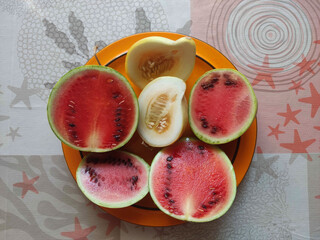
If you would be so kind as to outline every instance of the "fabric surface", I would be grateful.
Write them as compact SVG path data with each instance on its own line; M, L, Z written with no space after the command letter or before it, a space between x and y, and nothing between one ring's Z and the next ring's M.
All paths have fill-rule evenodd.
M30 1L0 0L0 225L0 239L8 240L15 239L163 239L320 239L320 29L320 1L284 0L280 1L266 0L255 1L251 0L204 0L200 1L190 0L168 1L161 0L137 1L105 1L101 0L83 1L39 0ZM232 208L219 220L202 224L190 223L169 227L147 227L126 223L108 214L87 200L79 190L66 165L59 140L53 134L47 122L46 107L49 94L56 81L70 69L85 64L92 55L95 44L100 49L121 38L137 33L150 31L171 31L193 36L212 45L227 57L250 80L258 99L258 136L255 154L247 174L238 189L237 196Z

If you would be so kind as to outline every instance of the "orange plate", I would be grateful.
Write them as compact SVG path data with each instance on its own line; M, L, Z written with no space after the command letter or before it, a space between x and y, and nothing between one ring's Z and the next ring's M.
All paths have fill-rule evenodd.
M169 226L183 223L183 221L174 219L160 211L153 202L149 194L145 198L132 206L119 209L114 209L102 208L107 212L123 220L128 222L146 226ZM236 175L237 185L241 182L247 171L251 162L254 152L256 140L257 128L256 118L249 129L238 139L227 144L220 145L232 161ZM137 41L143 38L151 36L160 36L175 40L184 36L176 33L160 32L152 32L148 33L143 33L130 36L117 41L109 45L97 53L97 57L102 65L106 65L115 69L127 77L125 70L125 59L128 49ZM188 98L193 85L198 78L205 72L214 68L235 68L229 60L213 47L195 38L196 48L196 61L194 69L191 75L187 81L186 97ZM141 139L136 132L133 137L122 149L136 154L142 157L150 164L154 156L160 149L149 147L143 144ZM63 152L70 171L74 178L78 165L81 160L82 156L86 154L73 149L62 143ZM98 65L97 59L93 56L86 65ZM183 135L188 136L195 137L189 127ZM140 94L140 90L130 82L138 96Z

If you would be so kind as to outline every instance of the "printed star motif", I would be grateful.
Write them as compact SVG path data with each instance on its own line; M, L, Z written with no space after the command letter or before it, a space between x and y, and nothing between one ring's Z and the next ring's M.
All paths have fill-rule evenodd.
M75 240L88 240L87 236L94 230L96 229L96 226L92 226L87 228L82 228L80 224L79 220L76 216L75 218L75 230L70 232L61 232L61 235L72 239Z
M298 81L300 82L296 82L292 80L291 82L293 83L293 86L290 87L289 90L293 90L294 89L296 93L296 95L298 94L299 90L306 90L301 86L302 80Z
M15 129L14 130L11 126L10 129L10 133L9 133L5 136L11 136L13 142L16 136L18 137L20 137L22 136L18 133L19 127Z
M296 153L298 154L296 155L290 159L289 164L292 164L295 159L296 159L297 155L302 154L305 153L307 154L307 159L310 161L312 161L312 159L308 152L307 152L306 148L312 144L317 140L315 139L310 139L302 142L297 129L294 129L294 139L293 143L280 143L280 146L284 148L288 149L292 151L292 153Z
M299 67L300 67L299 77L300 76L306 71L308 71L313 74L314 74L314 72L312 68L311 69L311 65L315 63L317 60L315 59L307 61L305 57L304 56L303 54L302 57L303 58L301 62L299 63L294 64Z
M20 197L24 198L26 194L29 190L34 192L34 193L38 194L38 192L36 188L32 185L39 179L39 176L37 176L29 180L25 172L23 172L23 182L19 182L12 185L16 187L22 188L22 196Z
M274 135L277 140L278 140L278 135L281 134L286 133L283 131L279 130L279 128L280 124L279 124L274 128L270 126L268 126L271 130L271 132L267 135L270 136Z
M283 70L283 68L269 68L269 59L268 55L266 55L263 62L262 66L249 65L247 66L251 68L257 70L257 75L255 79L253 80L252 85L253 86L259 83L260 81L265 80L269 85L272 89L275 89L275 85L273 79L272 80L272 75L275 73Z
M283 117L285 117L285 121L284 126L285 126L291 121L296 122L294 123L300 124L298 120L297 121L296 116L300 111L301 113L301 109L293 111L292 112L291 108L289 104L287 104L287 112L281 112L276 114Z
M320 106L320 95L319 93L314 86L313 83L310 83L310 88L311 96L309 97L299 99L300 102L308 103L312 105L311 110L311 117L314 118Z
M109 223L108 226L106 233L106 236L110 235L111 232L117 227L121 228L121 220L112 216L108 214L103 213L99 213L98 216L101 218L108 220ZM123 225L122 229L126 232L128 232L128 231L124 225Z
M26 80L24 80L21 87L19 88L11 86L8 86L8 89L15 93L16 95L12 102L11 101L10 107L14 107L13 106L21 101L29 108L27 109L31 109L31 105L29 97L39 92L39 89L28 89L27 86L28 84Z
M257 160L252 162L252 167L256 169L255 180L253 181L258 182L261 177L263 173L266 173L274 178L276 178L278 177L274 171L271 167L271 166L274 162L278 160L279 156L279 155L268 158L264 158L263 153L261 149L261 147L257 147L257 153L259 153L260 154L255 156L257 156Z

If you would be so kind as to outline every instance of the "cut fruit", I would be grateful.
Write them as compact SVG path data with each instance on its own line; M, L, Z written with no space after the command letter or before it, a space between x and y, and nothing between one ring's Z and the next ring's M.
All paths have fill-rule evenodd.
M54 87L50 95L47 108L48 120L53 131L59 139L71 147L82 151L103 152L114 150L124 145L132 136L137 127L139 110L136 96L131 86L125 77L118 72L110 68L102 66L84 66L73 69L63 76Z
M170 145L177 140L182 134L188 122L187 105L186 99L184 95L186 89L186 85L184 81L176 77L164 76L166 77L160 77L149 83L142 91L138 99L140 108L138 131L142 139L149 145L155 147L162 147Z
M100 206L110 208L120 208L130 206L145 197L149 190L148 188L149 166L143 159L133 154L120 150L106 153L92 153L83 158L77 170L76 175L78 185L81 190L89 200Z
M212 144L220 144L229 142L241 136L250 126L256 114L257 108L257 101L253 90L249 82L244 75L237 71L232 69L215 69L204 73L194 85L190 94L189 107L189 121L192 130L197 137L203 141Z
M127 75L128 75L135 85L142 89L151 81L161 76L173 76L178 77L186 81L194 68L196 52L195 42L189 37L183 37L175 41L162 37L156 36L152 36L140 40L131 46L127 54L125 66Z
M236 193L236 179L232 164L226 154L216 146L206 144L199 140L186 138L181 140L170 146L160 151L153 160L151 167L149 180L150 194L156 205L165 213L173 217L181 220L197 222L205 222L213 220L223 215L231 206L234 200Z

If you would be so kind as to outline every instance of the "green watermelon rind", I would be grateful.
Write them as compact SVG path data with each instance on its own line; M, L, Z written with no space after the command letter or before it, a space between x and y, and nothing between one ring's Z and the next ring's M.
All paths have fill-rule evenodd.
M122 208L130 206L136 203L142 199L148 194L149 190L149 181L148 181L150 174L150 167L148 163L145 160L138 156L129 152L121 150L117 150L114 152L122 152L123 154L127 154L128 156L133 158L141 163L146 170L147 175L145 176L147 177L146 184L139 193L137 196L126 201L120 202L111 202L113 203L105 202L101 201L97 199L95 199L93 195L87 192L81 181L81 169L83 165L84 165L86 160L90 155L95 154L96 153L91 153L85 156L79 164L79 165L76 171L76 180L79 187L83 194L92 202L99 206L107 208Z
M160 204L155 195L154 191L152 187L152 177L153 173L158 169L154 167L157 161L161 156L162 152L167 153L165 148L159 151L156 155L153 160L150 168L149 179L149 191L150 195L154 202L161 211L170 216L176 219L183 220L181 221L196 222L207 222L212 221L221 217L222 216L229 210L233 203L235 199L237 190L237 185L235 172L232 164L230 160L223 150L222 150L217 146L213 145L209 145L209 146L213 151L217 151L219 155L223 157L224 161L228 168L231 173L230 175L231 177L230 179L232 186L230 197L229 201L227 203L222 210L218 212L219 213L208 217L200 218L192 218L194 217L187 218L184 216L176 215L171 213ZM194 141L198 142L199 140L194 138L190 138L186 137L188 138L182 138L177 142L184 141Z
M224 68L220 68L218 69L214 69L209 71L205 73L197 80L192 89L190 93L189 100L188 114L189 116L189 123L192 130L196 137L205 142L209 144L222 144L230 142L238 138L246 132L251 125L256 115L258 106L257 99L255 95L254 91L250 83L246 77L241 73L239 71L232 69ZM220 72L222 71L230 71L239 76L240 76L248 88L251 95L253 101L251 102L253 103L252 110L246 122L241 129L233 134L223 138L218 138L210 137L209 135L201 133L201 130L198 128L193 120L191 110L192 101L192 97L198 83L207 75L213 72Z
M67 145L72 148L80 151L95 152L106 152L114 150L120 148L128 142L132 137L137 128L138 124L139 116L139 106L137 97L131 85L127 79L119 72L109 67L104 66L92 65L84 65L86 66L81 66L73 69L68 72L60 78L53 88L50 94L48 99L47 110L47 116L49 124L52 130L59 140ZM108 148L104 149L100 148L95 149L79 147L71 143L65 139L60 135L53 122L51 115L51 106L54 98L57 92L62 85L72 76L77 73L91 69L95 70L104 71L116 75L119 79L123 81L128 88L133 98L133 102L136 110L135 115L133 126L126 139L125 139L119 144L112 148Z

